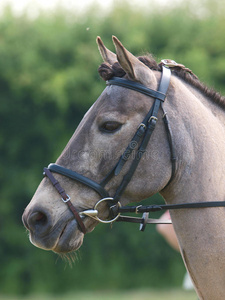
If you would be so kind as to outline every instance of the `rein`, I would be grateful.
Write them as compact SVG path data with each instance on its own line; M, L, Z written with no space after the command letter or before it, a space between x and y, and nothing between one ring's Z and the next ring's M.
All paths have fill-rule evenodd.
M168 205L132 206L121 206L119 201L123 193L131 179L142 157L145 152L151 136L154 130L156 125L159 108L163 110L163 118L169 144L171 155L171 177L167 185L168 186L173 179L176 167L176 158L173 143L172 135L167 115L163 108L163 102L165 101L166 95L170 82L171 73L170 66L166 64L162 60L162 74L158 90L156 91L148 88L143 85L126 79L115 77L105 83L108 85L115 85L130 89L146 95L155 99L153 105L140 125L126 149L115 166L100 183L94 181L74 171L55 164L50 164L48 168L44 168L44 175L48 177L50 181L62 198L62 201L66 204L73 214L78 224L81 231L85 234L86 230L83 220L86 217L90 217L102 223L111 223L115 221L125 222L140 223L140 231L144 231L146 224L156 224L158 223L171 224L171 220L165 221L161 221L149 218L149 212L153 212L161 210L174 209L200 208L225 206L225 201L211 202L203 202ZM52 172L57 173L79 182L93 189L102 197L95 205L93 209L78 212L73 205L69 197L59 183L54 177ZM105 189L106 184L115 176L119 175L124 166L129 159L134 151L136 151L128 171L124 176L120 184L115 193L114 197L110 197L109 193ZM108 203L110 211L111 219L107 220L103 220L98 217L98 208L99 204L106 201ZM142 218L126 216L120 214L128 212L143 213Z

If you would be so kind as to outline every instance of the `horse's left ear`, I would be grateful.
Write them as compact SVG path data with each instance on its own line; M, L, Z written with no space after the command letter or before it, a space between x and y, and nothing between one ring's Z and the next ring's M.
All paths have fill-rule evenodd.
M115 54L105 47L105 46L102 41L100 37L98 36L96 40L98 47L100 53L104 62L108 62L111 66L112 65L116 62L117 62L117 58L116 54Z
M113 37L112 36L113 40L116 50L117 56L118 61L131 80L138 81L145 85L156 84L156 79L151 69L150 69L131 53L126 49L118 39L114 36Z

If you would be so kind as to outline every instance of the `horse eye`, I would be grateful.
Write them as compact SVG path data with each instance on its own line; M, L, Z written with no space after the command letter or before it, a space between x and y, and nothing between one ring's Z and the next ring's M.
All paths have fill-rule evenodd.
M122 125L121 123L114 121L108 121L104 123L103 123L100 128L100 130L105 132L112 133L120 129Z

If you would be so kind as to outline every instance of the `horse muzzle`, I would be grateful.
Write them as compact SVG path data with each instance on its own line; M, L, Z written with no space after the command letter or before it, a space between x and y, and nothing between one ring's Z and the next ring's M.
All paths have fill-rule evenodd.
M49 212L41 208L36 207L36 208L25 210L22 219L24 225L29 232L29 238L32 244L36 245L35 246L45 250L51 250L58 253L66 253L77 250L82 244L83 240L83 233L79 230L77 222L73 217L67 215L55 223Z

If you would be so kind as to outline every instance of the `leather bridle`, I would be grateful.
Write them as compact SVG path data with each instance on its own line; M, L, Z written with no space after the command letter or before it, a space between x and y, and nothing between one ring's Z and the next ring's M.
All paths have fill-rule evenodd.
M151 136L154 130L156 125L159 108L163 110L163 118L168 139L171 155L171 163L172 167L170 180L167 184L167 187L174 178L176 166L176 160L171 130L169 124L166 112L164 111L163 104L165 100L170 81L171 73L170 69L171 65L167 66L164 59L162 62L162 74L158 89L157 91L150 89L139 83L122 78L114 77L106 82L107 85L115 85L130 89L154 98L153 105L138 128L131 141L115 166L100 183L94 181L74 171L55 164L50 164L48 168L44 168L44 175L48 177L51 182L61 196L64 203L66 203L73 214L81 230L85 235L86 229L82 219L86 216L90 217L102 223L111 223L115 221L123 221L136 223L140 223L140 230L144 231L146 224L163 223L171 224L170 220L160 222L155 219L148 219L149 212L170 209L199 208L221 206L225 206L225 201L211 202L205 202L178 204L172 205L128 206L122 207L119 201L123 193L131 179L142 157L145 152ZM79 182L95 190L102 198L95 204L93 209L78 212L73 205L69 197L51 172L57 173ZM131 157L134 157L131 163L128 171L123 177L122 181L116 191L114 197L111 197L105 188L106 184L115 176L119 175L124 166ZM108 202L111 219L103 220L98 217L98 205L104 201ZM126 216L121 216L121 212L130 212L143 213L142 218ZM135 155L130 155L135 152Z

